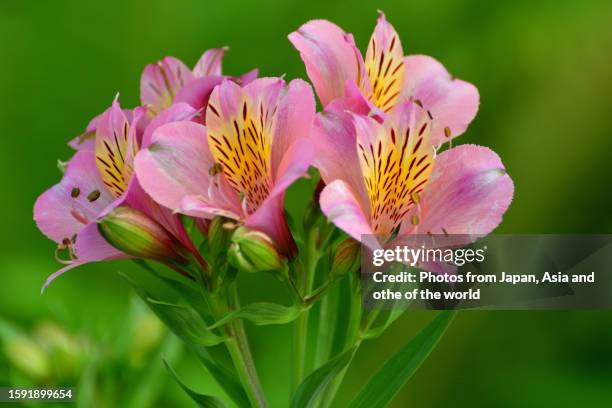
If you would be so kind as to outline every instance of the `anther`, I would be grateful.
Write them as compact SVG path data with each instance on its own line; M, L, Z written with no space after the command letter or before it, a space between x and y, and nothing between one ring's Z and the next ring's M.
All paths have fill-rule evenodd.
M412 215L411 220L412 225L416 225L415 226L419 224L419 217L416 215Z
M448 126L444 128L444 133L447 138L451 136L451 131L449 127Z
M415 204L419 204L420 202L420 197L417 192L412 192L411 195L412 200Z
M214 176L221 172L223 168L221 164L219 163L214 163L213 166L211 166L209 170L209 174L210 176Z
M97 200L100 196L100 192L99 190L95 190L88 194L87 198L89 202L93 202Z
M74 187L71 192L71 197L73 198L77 198L80 194L80 189L78 187Z

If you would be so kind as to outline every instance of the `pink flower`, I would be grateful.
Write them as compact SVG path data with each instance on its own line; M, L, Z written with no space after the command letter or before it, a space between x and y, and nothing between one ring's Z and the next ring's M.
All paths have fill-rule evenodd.
M362 240L362 236L377 235L384 243L396 230L401 234L452 234L485 235L491 232L500 222L512 199L513 184L498 156L487 148L474 145L464 145L449 149L437 155L433 143L433 123L426 110L414 103L407 101L400 104L389 113L382 124L367 116L338 112L325 112L317 116L313 137L317 155L314 163L319 169L326 186L320 196L321 209L331 221L355 239Z
M384 14L380 13L377 24L371 38L364 58L356 46L351 34L345 33L340 27L326 20L315 20L308 22L289 35L289 39L300 53L315 89L326 110L349 110L366 115L373 114L381 118L404 100L412 100L427 109L435 120L431 132L432 145L436 146L464 132L478 111L479 97L477 89L471 84L451 77L442 64L431 57L422 55L404 56L399 36L391 24L386 21Z
M263 232L273 239L279 250L287 254L293 251L294 244L284 218L284 192L288 186L307 172L313 155L309 138L315 111L315 102L310 86L301 80L293 80L287 86L281 78L261 78L242 87L227 79L212 92L206 113L206 127L192 122L171 123L161 127L154 133L152 146L138 154L136 161L136 172L145 190L160 204L175 211L195 217L210 218L219 215L240 221L250 228Z
M203 54L192 71L183 62L173 57L167 56L155 64L151 64L146 67L141 77L140 85L141 93L141 102L148 108L149 114L153 116L169 107L174 103L183 102L190 104L195 110L205 108L210 94L215 86L219 84L225 78L222 74L221 67L222 59L227 48L211 49ZM259 70L255 69L237 78L228 77L239 83L245 84L256 78Z
M88 142L80 145L78 150L69 162L62 180L38 197L34 207L34 218L40 230L48 237L58 243L59 249L66 249L70 257L66 266L48 278L45 287L55 278L70 269L88 262L127 257L109 244L99 235L97 220L119 206L131 207L157 221L167 232L188 249L194 249L178 217L149 198L142 189L134 174L134 158L141 145L147 147L151 132L157 127L174 120L187 120L193 117L197 111L182 102L163 112L149 123L146 117L144 108L139 107L131 111L122 111L118 101L114 101L111 107L95 119L95 129ZM143 132L141 123L148 123Z

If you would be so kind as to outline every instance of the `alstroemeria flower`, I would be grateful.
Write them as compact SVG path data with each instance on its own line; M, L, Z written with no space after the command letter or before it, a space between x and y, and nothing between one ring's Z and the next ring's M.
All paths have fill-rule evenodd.
M141 77L140 85L141 101L143 105L147 106L150 115L155 115L177 102L186 102L196 109L205 108L211 92L225 78L222 74L221 65L222 59L227 48L208 49L200 58L193 70L189 69L184 63L177 59L169 56L164 58L155 64L151 64L146 67ZM241 84L245 84L250 82L258 76L258 70L254 69L239 77L227 77Z
M363 237L376 235L382 244L397 231L401 234L456 234L479 235L488 234L498 225L512 198L513 184L498 156L488 148L472 145L461 145L436 155L432 140L433 123L426 111L413 102L404 102L391 112L382 124L369 117L343 112L325 112L317 116L313 138L317 153L314 164L318 167L326 185L320 196L321 209L331 221L354 238L361 241Z
M55 278L70 269L88 262L126 257L127 256L111 246L100 236L97 226L98 219L118 206L127 206L138 210L155 220L172 236L189 250L193 247L178 217L156 203L143 191L134 174L134 157L142 144L146 147L151 133L156 127L174 120L189 120L197 112L186 104L178 104L163 112L151 122L143 133L138 124L145 116L145 109L140 106L127 114L121 110L118 100L96 120L93 140L76 152L68 164L62 180L39 197L34 205L34 218L40 230L48 237L58 243L59 248L68 250L71 259L65 262L67 266L50 276L45 287Z
M300 53L321 103L328 109L349 110L366 115L371 114L381 117L403 101L412 100L424 107L435 119L431 133L432 144L436 146L464 132L478 111L479 97L477 89L471 84L451 77L443 65L431 57L422 55L404 55L399 36L391 24L386 21L384 14L380 13L377 24L371 38L364 58L356 46L352 36L333 23L325 20L315 20L308 22L289 35L289 39Z
M136 161L136 171L144 189L159 203L175 211L196 217L209 218L220 215L242 222L248 227L265 233L274 241L280 252L291 254L294 245L284 217L284 193L287 187L306 173L310 165L313 153L309 137L315 112L314 96L309 85L300 80L291 81L288 85L280 78L261 78L242 87L227 79L212 92L206 113L206 127L192 122L173 123L161 127L154 133L152 146L138 154Z

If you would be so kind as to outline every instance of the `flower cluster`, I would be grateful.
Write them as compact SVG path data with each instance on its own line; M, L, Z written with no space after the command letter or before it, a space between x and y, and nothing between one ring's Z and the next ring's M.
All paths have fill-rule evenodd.
M453 78L437 60L423 55L405 55L397 32L381 13L365 54L357 48L352 36L327 20L310 21L288 36L300 54L324 111L316 113L312 88L302 79L287 83L281 78L257 78L257 69L238 77L224 76L220 70L225 48L206 51L193 70L171 56L146 67L141 78L141 105L131 110L122 109L118 100L90 122L84 134L69 142L76 152L67 164L62 181L40 196L33 212L39 229L65 251L67 266L51 276L49 281L71 268L92 261L132 257L155 259L175 266L190 255L203 263L178 214L193 217L203 232L209 219L219 215L266 235L282 255L292 256L296 249L284 216L284 192L295 180L305 175L311 165L317 168L325 185L319 196L320 209L334 224L358 241L365 235L389 236L395 231L402 233L487 234L498 225L511 200L514 187L497 154L483 146L461 145L437 153L446 142L463 133L478 111L479 95L474 85Z
M405 55L398 34L381 12L365 53L360 52L351 35L327 20L309 21L288 37L300 54L315 92L305 80L297 79L287 82L281 77L258 78L257 69L240 76L226 76L220 69L226 48L207 50L192 70L172 56L146 67L140 81L141 106L124 110L116 97L109 108L91 121L82 135L69 142L75 153L64 168L63 179L37 198L33 215L40 230L57 244L56 258L66 265L48 278L45 287L60 274L85 263L114 259L135 259L153 273L149 260L178 272L171 284L180 287L188 307L155 301L140 287L136 290L173 332L187 342L206 347L225 342L245 392L231 395L238 405L266 406L244 337L241 318L260 324L281 324L296 320L296 366L293 379L295 398L309 398L308 406L315 404L325 386L316 387L304 380L308 308L347 275L354 289L358 283L360 241L372 249L396 238L423 234L461 234L467 238L487 235L499 224L512 199L513 184L497 154L485 147L473 145L452 146L451 140L463 133L478 112L479 94L474 85L452 77L438 60L422 55ZM233 279L238 272L275 271L289 289L295 304L289 307L267 303L253 304L240 308ZM354 291L345 346L346 358L330 360L329 364L348 364L361 341L384 329L369 331L377 315L361 313L358 293ZM284 200L287 188L304 176L320 177L299 226L287 219ZM333 384L323 401L330 402L339 384ZM315 280L314 276L326 268L325 276ZM323 109L317 113L315 93ZM315 290L314 282L325 282Z

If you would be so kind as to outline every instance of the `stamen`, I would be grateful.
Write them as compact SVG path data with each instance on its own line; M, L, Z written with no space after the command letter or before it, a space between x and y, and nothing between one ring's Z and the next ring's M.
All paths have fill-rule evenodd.
M95 190L88 194L87 198L89 202L93 202L97 200L100 196L101 194L99 190Z

